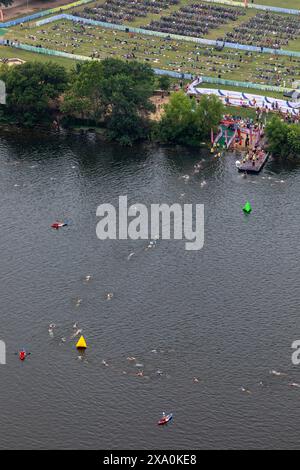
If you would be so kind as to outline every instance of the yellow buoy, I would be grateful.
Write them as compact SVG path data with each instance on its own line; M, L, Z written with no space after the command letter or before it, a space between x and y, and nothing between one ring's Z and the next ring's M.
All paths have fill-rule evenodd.
M87 345L84 337L82 336L81 336L76 345L76 348L79 349L86 349L87 347Z

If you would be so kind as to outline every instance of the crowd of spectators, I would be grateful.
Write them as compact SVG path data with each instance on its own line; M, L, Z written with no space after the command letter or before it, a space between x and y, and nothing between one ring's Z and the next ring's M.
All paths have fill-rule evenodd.
M161 12L169 8L170 5L175 5L179 3L179 0L106 0L104 4L97 4L93 6L87 6L81 11L75 10L73 14L82 17L104 22L115 23L120 24L130 22L136 19L136 18L145 17L149 14L161 14Z
M245 44L249 45L279 49L283 46L287 46L290 41L300 38L300 24L299 17L295 15L280 15L269 12L263 12L265 13L260 13L251 18L246 22L239 25L225 35L225 38L219 38L229 42Z
M162 16L160 19L151 21L145 28L146 29L187 36L203 36L209 33L209 31L229 22L235 21L240 16L245 14L244 10L226 7L214 4L198 3L185 6L167 16Z

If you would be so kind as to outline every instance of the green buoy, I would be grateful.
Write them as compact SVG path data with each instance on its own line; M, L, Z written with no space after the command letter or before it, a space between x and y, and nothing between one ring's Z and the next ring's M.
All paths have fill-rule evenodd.
M247 201L243 208L244 213L245 213L249 214L252 210L252 209L251 205L249 201Z

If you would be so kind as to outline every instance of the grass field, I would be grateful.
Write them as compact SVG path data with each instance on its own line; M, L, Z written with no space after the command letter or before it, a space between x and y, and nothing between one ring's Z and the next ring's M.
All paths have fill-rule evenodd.
M218 28L212 29L203 37L214 40L224 37L229 32L243 23L247 22L252 17L263 12L255 9L242 9L239 7L244 13L234 21L221 25ZM178 11L182 6L195 3L195 0L180 0L179 5L171 5L167 10L163 10L161 14L150 14L146 17L138 17L132 21L127 23L129 26L136 27L143 27L150 24L152 20L158 20L162 15L167 16L171 15L173 12ZM288 0L284 2L280 0L254 0L255 3L260 4L268 4L276 6L288 7L292 7L297 4L300 10L300 0ZM91 8L95 7L96 5L103 4L106 0L97 0L86 5L83 5L67 11L71 14L83 12L86 7ZM290 41L289 45L283 48L295 51L300 51L300 38L294 41ZM198 3L205 3L205 0L198 0ZM280 15L278 15L278 21L280 21ZM217 0L213 3L218 3L218 0ZM248 0L250 4L251 0Z
M256 53L247 53L230 49L218 51L209 46L200 46L195 43L186 41L177 41L145 35L135 35L92 26L83 26L66 21L61 21L37 27L35 23L28 23L12 28L5 33L5 38L31 45L86 56L93 56L100 59L111 57L121 58L125 60L137 59L154 67L195 75L204 75L231 80L281 86L292 87L293 80L300 80L300 59L293 59ZM0 57L18 57L26 61L30 60L51 61L58 63L69 69L75 64L75 60L33 53L1 46L0 51ZM221 37L234 27L256 14L257 10L248 9L246 15L241 15L237 20L212 31L206 36L211 39ZM153 19L157 19L160 15L150 15L145 18L139 18L129 24L133 26L139 26L147 24ZM164 11L166 15L178 9L184 4L191 4L196 0L181 0L180 5L175 5ZM300 50L300 40L290 42L289 48L293 50ZM280 3L292 7L293 0L282 2L271 0L274 5ZM88 4L90 8L106 0L99 0ZM268 96L283 97L279 94L268 92ZM77 7L76 12L81 10L86 6ZM234 87L225 87L229 89L240 90ZM266 0L256 0L261 4ZM72 9L67 12L72 14ZM259 90L254 92L260 94Z
M264 5L280 7L285 8L296 9L300 9L300 4L299 0L254 0L254 3ZM251 0L249 0L249 3L251 3Z
M199 1L191 0L180 0L180 3L176 5L171 5L168 9L164 10L159 14L148 14L146 18L144 17L138 17L128 23L128 25L135 27L142 27L148 24L153 20L159 20L161 16L168 16L177 11L181 8L186 5L190 5L196 3L205 3L205 0L197 0ZM98 4L103 4L106 0L97 0L86 5L80 6L75 8L68 11L71 14L77 12L83 11L86 7L91 8L95 7ZM255 15L258 11L247 10L246 14L241 16L234 24L236 25L244 21L248 18ZM223 28L226 32L232 28L233 23L230 23L231 26L227 25ZM217 30L222 32L222 27Z
M76 61L71 59L59 58L55 56L39 54L33 53L10 47L0 46L0 58L19 58L25 61L33 61L37 60L43 62L49 62L57 63L63 66L69 70L75 66ZM264 96L267 94L268 96L276 98L283 98L282 93L270 92L266 93L262 91L254 89L249 89L249 92ZM223 87L230 91L245 91L245 89L243 88L231 86L227 85ZM221 87L218 85L204 83L199 87L206 88L213 88L218 89ZM176 80L173 81L176 82Z
M205 37L205 38L212 39L217 39L225 36L225 34L233 30L233 28L237 27L241 24L245 22L257 14L257 10L248 9L245 15L241 15L236 21L232 22L230 22L216 29L211 30Z
M300 9L299 0L254 0L252 3L252 0L248 0L248 4L266 5L271 6L285 8L296 9ZM244 0L231 0L234 2L244 3ZM218 3L218 0L215 0L215 3Z
M275 57L269 55L256 53L250 54L228 49L217 51L210 46L200 46L194 43L185 41L177 41L145 35L134 35L123 32L110 30L92 26L87 26L83 29L80 25L65 21L61 21L39 27L26 25L13 28L6 33L5 38L36 46L40 45L46 48L87 56L94 54L97 58L116 57L127 59L133 57L154 67L181 72L189 72L196 76L200 74L234 80L291 87L294 79L300 79L300 59L291 59L285 56Z
M0 58L19 58L25 61L34 61L36 60L42 62L49 62L57 63L63 66L68 69L72 68L76 62L75 60L60 58L53 56L33 53L14 48L4 46L0 46Z

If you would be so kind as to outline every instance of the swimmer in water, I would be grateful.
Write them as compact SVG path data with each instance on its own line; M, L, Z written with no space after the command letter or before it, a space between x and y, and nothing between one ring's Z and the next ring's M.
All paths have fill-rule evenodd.
M49 326L48 333L49 331L49 335L52 339L54 336L54 330L56 326L54 323L50 323Z
M107 293L106 298L107 300L111 300L113 297L113 293Z
M157 241L155 240L151 240L148 245L147 244L146 250L149 249L155 248Z
M244 392L248 394L251 394L252 392L250 390L246 389L243 387L241 387L242 392Z
M73 339L77 336L82 333L82 329L77 329L71 337L71 339Z
M92 276L91 275L87 275L85 278L85 281L89 282L90 281Z
M289 383L289 386L293 387L300 388L300 384L296 383L292 382L294 383Z
M282 373L275 371L277 370L271 370L270 373L271 375L278 376L284 376L287 375Z

